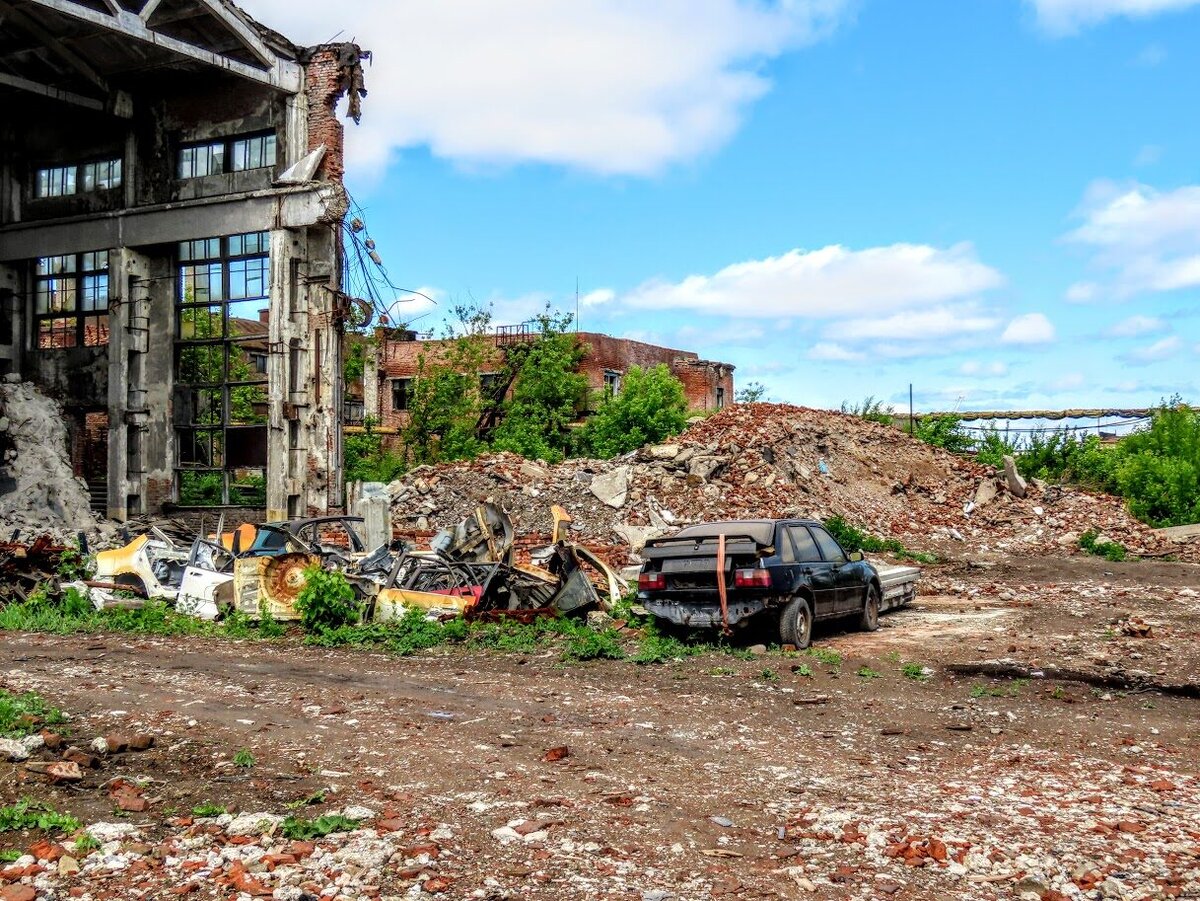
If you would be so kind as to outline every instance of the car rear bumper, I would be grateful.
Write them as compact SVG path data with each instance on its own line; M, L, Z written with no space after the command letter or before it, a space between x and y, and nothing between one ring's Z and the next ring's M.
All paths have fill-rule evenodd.
M639 598L639 602L650 613L656 617L667 620L677 625L695 628L718 628L722 626L722 615L719 602L658 598ZM728 624L733 625L765 610L768 606L768 598L745 599L739 598L728 603Z

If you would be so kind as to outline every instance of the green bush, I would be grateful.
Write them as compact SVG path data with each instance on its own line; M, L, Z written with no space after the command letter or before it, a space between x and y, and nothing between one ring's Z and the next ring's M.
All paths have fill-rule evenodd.
M887 425L891 425L894 418L894 409L891 405L884 407L882 399L877 399L872 395L868 395L861 404L851 405L848 401L844 401L839 409L843 413Z
M361 613L354 590L343 573L324 569L318 564L313 564L305 570L305 583L294 604L301 617L301 623L306 632L317 634L358 623L361 617Z
M687 418L687 402L683 385L663 363L647 369L634 366L626 373L620 393L606 400L580 431L579 439L582 451L603 458L609 458L660 442L683 431Z
M964 454L974 447L974 440L961 426L962 420L959 416L948 415L946 416L927 416L917 419L913 431L914 437L932 446L944 449L950 452Z
M1150 427L1129 435L1118 444L1112 479L1119 493L1127 499L1132 514L1153 526L1162 527L1200 522L1200 411L1184 404L1176 397L1161 405L1154 415Z
M1113 562L1120 562L1125 560L1127 556L1126 548L1119 543L1108 541L1098 541L1099 534L1094 530L1088 530L1079 537L1079 547L1089 553Z
M899 558L921 563L930 564L937 562L936 556L922 552L911 551L896 539L882 539L868 534L847 523L842 517L834 515L824 521L825 527L848 554L861 551L880 553L890 553Z
M617 632L611 629L596 631L583 627L575 632L568 640L563 656L564 661L585 661L597 659L608 659L617 660L624 659L626 655L620 643L620 638Z

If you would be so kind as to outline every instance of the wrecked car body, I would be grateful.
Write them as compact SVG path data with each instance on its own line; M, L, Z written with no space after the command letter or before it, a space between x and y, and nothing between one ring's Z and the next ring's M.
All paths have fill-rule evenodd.
M177 598L189 557L189 550L161 529L155 528L148 533L138 536L123 547L97 553L94 579L83 583L94 606L99 609L110 606L139 606L147 599L162 599L173 604Z

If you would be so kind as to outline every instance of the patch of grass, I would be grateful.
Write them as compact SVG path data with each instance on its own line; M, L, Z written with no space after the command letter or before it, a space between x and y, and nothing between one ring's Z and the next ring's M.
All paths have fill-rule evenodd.
M292 840L311 841L315 839L323 838L333 833L352 831L359 827L360 821L339 815L326 815L312 820L291 816L285 819L281 827L281 831L284 836Z
M205 802L192 808L192 816L204 818L221 816L229 812L224 805L218 805L211 802Z
M1081 549L1090 554L1101 557L1111 562L1121 562L1127 559L1127 549L1120 543L1108 541L1100 541L1098 531L1091 529L1081 535L1078 542Z
M843 661L842 656L837 652L829 649L817 647L811 647L805 652L822 664L834 667L840 667Z
M38 829L48 832L73 832L82 828L81 822L68 814L61 813L46 805L25 798L12 805L0 808L0 832Z
M326 790L319 790L307 796L284 804L286 810L290 811L299 809L303 807L323 803L326 799Z
M597 659L607 659L618 660L626 658L626 654L620 643L620 637L615 630L594 631L586 628L569 637L561 658L568 662L585 661Z
M881 677L881 673L866 666L862 666L857 670L856 675L861 678L866 679L877 679Z
M236 766L242 768L251 768L256 765L256 761L252 753L247 748L242 748L234 755L232 763Z
M732 676L737 674L737 670L729 667L714 667L708 671L708 675L719 677Z
M1030 680L1026 678L1014 679L1009 685L991 686L986 686L977 683L972 686L970 693L971 698L993 697L998 698L1019 696L1021 689L1028 685Z
M898 558L924 564L935 564L938 558L932 554L910 550L895 538L885 539L870 535L849 524L841 516L832 516L824 521L825 526L846 552L864 551L879 553L889 553Z
M692 656L701 654L710 649L707 645L686 643L672 636L665 636L652 632L643 636L636 653L631 659L637 664L659 664L677 661Z
M47 704L43 698L32 692L16 695L0 689L0 737L18 738L38 732L44 726L58 725L67 721L61 711Z
M909 662L901 665L901 672L904 677L910 680L922 682L927 681L928 677L922 664L913 662Z
M0 862L5 863L10 863L14 862L22 856L23 852L16 849L10 849L8 850L0 850Z
M772 669L768 668L764 668L755 676L758 680L770 683L777 683L780 681L780 677L778 673Z
M811 668L808 664L798 664L791 667L791 672L795 675L802 677L809 678L813 677L813 672Z

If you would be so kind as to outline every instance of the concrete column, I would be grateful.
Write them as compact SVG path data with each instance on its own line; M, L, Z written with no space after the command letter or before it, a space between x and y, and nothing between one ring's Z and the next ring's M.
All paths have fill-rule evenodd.
M110 289L109 308L108 387L108 518L121 521L146 512L147 484L146 432L150 429L146 380L149 331L150 258L127 248L119 248L109 253Z
M303 288L299 278L300 263L303 257L302 235L289 229L277 228L270 231L270 266L268 388L267 521L278 521L301 515L305 507L303 474L296 471L296 462L301 455L292 444L305 447L305 435L296 420L305 398L295 396L289 389L300 382L292 368L302 362L299 355L291 350L297 334L296 320L304 317L299 308Z
M29 293L26 289L22 269L19 265L7 265L0 263L0 314L9 319L11 326L11 341L0 344L0 359L7 360L9 372L20 373L22 366L22 353L25 346L26 298Z
M364 344L363 397L364 417L369 417L382 425L382 417L379 404L380 386L378 373L379 369L379 348L373 337Z

